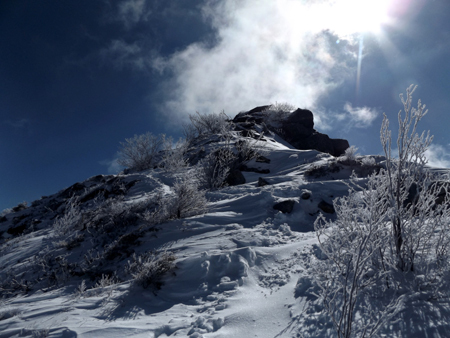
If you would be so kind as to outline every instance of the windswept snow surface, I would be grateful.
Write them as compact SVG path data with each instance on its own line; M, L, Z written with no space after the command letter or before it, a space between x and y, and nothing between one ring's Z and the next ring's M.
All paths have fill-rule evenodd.
M346 173L341 179L321 178L306 178L304 174L312 165L321 166L331 157L316 151L299 151L273 141L268 150L269 163L251 163L247 165L271 170L269 174L245 172L246 184L226 188L206 193L210 203L207 214L160 224L157 231L148 231L133 245L132 252L139 254L162 248L176 255L175 268L163 277L163 284L160 289L139 287L126 280L109 286L80 290L84 277L80 276L52 287L32 288L0 302L0 337L80 337L84 338L141 337L271 337L332 336L332 327L318 314L305 319L305 306L308 300L307 258L317 250L317 240L313 231L313 224L320 210L318 206L320 202L332 203L333 199L347 193L345 182ZM52 244L54 218L49 217L37 225L33 232L15 237L5 233L10 220L0 225L3 235L0 260L1 276L5 277L14 272L19 280L22 271L33 270L43 254L67 255L64 250ZM395 323L397 330L408 332L398 337L446 337L450 329L448 304L430 304L433 309L424 309L424 319L419 312L405 317L416 321L412 328L403 328L407 322ZM123 203L137 203L156 193L170 194L172 180L159 170L144 173L120 176L126 182L137 181L127 192ZM288 214L273 209L274 204L286 200L295 200L293 211ZM94 244L93 240L72 250L72 257L85 255ZM123 269L124 262L132 256L130 252L122 261L117 261L116 269ZM270 184L258 186L260 176ZM16 217L27 214L27 209L18 213Z

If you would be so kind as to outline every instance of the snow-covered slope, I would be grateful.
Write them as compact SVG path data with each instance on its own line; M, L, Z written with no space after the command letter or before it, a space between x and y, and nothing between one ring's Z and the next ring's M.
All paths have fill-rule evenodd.
M331 171L326 170L334 160L330 155L311 150L297 150L275 138L268 137L265 142L265 156L271 163L251 161L245 165L256 170L243 172L247 183L207 192L208 209L205 214L155 224L147 210L152 210L154 203L173 193L173 182L180 173L170 174L158 169L137 173L94 177L53 195L34 202L31 206L6 215L0 219L0 284L2 296L0 303L0 337L199 337L268 337L331 336L333 326L315 313L305 318L305 305L308 300L307 265L309 256L316 253L318 244L312 225L320 212L333 219L332 200L347 193L346 183L353 168L344 164ZM135 281L139 266L153 266L162 261L168 265L163 275L143 286ZM444 337L450 326L445 318L435 317L434 326L426 330L434 337ZM273 207L284 201L291 201L292 211L279 211ZM426 337L413 330L413 334L402 337Z

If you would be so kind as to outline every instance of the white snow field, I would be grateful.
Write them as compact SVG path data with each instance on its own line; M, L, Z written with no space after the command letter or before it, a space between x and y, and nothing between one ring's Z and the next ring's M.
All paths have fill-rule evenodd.
M147 337L334 337L333 327L324 313L306 306L312 300L308 275L308 257L317 253L317 242L313 223L321 211L320 202L331 204L334 198L345 195L349 189L346 184L352 169L342 166L341 170L318 177L304 176L307 170L327 163L333 157L313 150L300 151L268 138L265 156L271 163L250 162L246 166L261 169L269 169L271 173L243 172L247 183L207 192L208 209L205 214L165 222L152 227L145 227L137 220L113 227L104 226L100 231L93 228L73 228L68 232L54 225L63 212L68 199L67 190L34 202L30 207L5 215L1 224L0 271L2 297L0 303L0 337L78 337L82 338ZM418 296L406 300L391 324L381 330L380 337L450 337L450 311L448 302L423 299ZM156 169L140 173L95 177L72 187L71 191L83 191L86 201L79 207L88 210L93 201L86 197L102 183L110 193L115 179L128 188L119 201L124 205L136 205L157 196L172 194L173 175ZM146 287L136 284L127 269L148 252L174 254L174 267L162 275L160 284ZM274 204L287 200L295 201L292 212L284 213L273 208ZM138 235L127 242L123 236L133 232ZM26 230L17 229L23 220L28 220ZM109 209L112 215L120 205L114 204ZM109 283L101 276L116 276ZM259 178L263 178L269 184L260 186ZM14 226L19 234L9 231ZM325 213L332 220L333 213ZM113 238L109 243L104 238Z

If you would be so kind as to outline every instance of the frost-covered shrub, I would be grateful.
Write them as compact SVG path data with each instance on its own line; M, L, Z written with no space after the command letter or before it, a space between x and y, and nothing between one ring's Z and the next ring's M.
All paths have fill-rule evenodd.
M274 127L279 127L281 122L292 112L296 109L295 106L285 102L280 103L276 102L276 103L269 106L263 113L267 116L267 120L268 124Z
M24 202L20 203L16 206L12 208L12 212L18 212L24 210L28 208L28 204L25 200Z
M163 153L162 159L159 164L159 165L164 171L173 173L185 168L188 166L188 160L186 155L188 150L188 146L187 142L181 139L178 142L174 143L173 139L170 137L165 140Z
M4 208L0 214L0 217L3 217L8 214L13 212L12 208L6 208L5 210Z
M198 185L195 179L189 175L187 175L181 179L176 181L173 188L174 192L174 196L170 202L171 204L171 213L177 218L183 218L201 214L205 213L207 209L207 204L208 202L205 196L205 191L199 189Z
M237 158L235 153L228 147L223 147L209 154L197 164L197 168L195 172L196 177L200 185L200 187L208 189L218 189L224 186L230 170Z
M82 215L77 197L73 197L67 201L64 214L60 217L56 218L53 224L54 234L55 237L61 239L74 234L76 228L79 227L82 220Z
M357 152L358 148L352 145L348 148L345 151L343 155L338 158L339 162L346 164L355 164L356 162L357 156L359 156L359 154Z
M345 158L349 161L355 161L358 154L357 152L358 148L352 145L353 146L351 146L345 150L344 154Z
M341 167L336 161L332 160L325 163L314 164L309 167L304 173L305 177L315 178L319 178L324 177L330 174L337 173L342 169L342 165Z
M159 252L151 252L137 256L133 253L132 260L127 262L126 271L133 277L133 284L146 288L151 287L158 289L162 286L162 277L168 272L172 270L175 266L174 261L176 260L176 256L169 252L165 251Z
M217 114L212 113L210 114L202 114L198 112L195 114L190 114L189 118L191 122L190 126L184 126L185 134L187 142L190 142L197 137L202 136L218 135L222 135L226 134L230 132L232 128L232 124L229 120L228 116L222 111L221 113Z
M363 157L361 161L362 165L368 167L372 167L376 165L376 159L370 156L368 157Z
M266 142L262 141L263 137L263 132L254 138L247 138L244 140L240 140L235 143L235 147L237 152L236 166L239 166L253 159L259 158L259 157L267 155L268 151L267 152Z
M447 176L438 177L426 170L425 152L432 140L428 133L417 134L417 124L427 112L419 100L417 108L411 107L414 86L407 88L407 99L401 97L405 113L399 112L398 157L392 157L391 135L388 118L384 116L381 132L381 142L386 156L386 168L369 176L365 186L359 186L356 177L352 176L349 195L335 200L336 220L331 222L320 215L315 224L316 233L326 260L312 260L312 275L321 291L319 296L333 323L339 337L372 336L393 316L401 309L402 299L410 294L422 293L428 298L438 298L447 293L450 255L450 192L447 186L438 183L449 181ZM445 196L441 204L436 203L443 192Z
M22 312L17 308L2 308L4 309L0 310L0 321L8 319L17 316L21 317L20 316Z
M149 132L145 133L147 134L136 135L132 138L124 140L126 142L121 142L121 146L119 150L119 156L118 163L121 165L130 169L140 171L150 169L154 166L155 158L165 141L165 135L161 134L156 136Z

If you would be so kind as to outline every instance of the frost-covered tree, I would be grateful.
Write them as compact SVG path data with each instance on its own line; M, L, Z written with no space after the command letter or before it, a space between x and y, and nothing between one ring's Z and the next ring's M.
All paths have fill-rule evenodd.
M150 169L154 165L155 157L161 149L165 141L165 134L155 135L149 132L148 132L146 134L136 135L132 138L124 140L126 142L121 142L121 146L119 150L119 158L118 163L121 165L134 170L140 171Z
M406 98L400 95L405 110L398 113L399 129L397 140L398 156L393 157L391 131L385 114L381 129L381 141L386 157L385 168L367 178L367 183L353 176L349 188L349 195L335 200L334 205L337 216L335 221L329 221L322 216L317 219L315 227L324 259L312 259L315 280L320 290L319 295L323 305L333 321L338 337L369 337L375 335L382 325L399 311L402 298L407 297L408 293L421 292L431 298L440 296L446 288L446 277L449 271L450 223L448 177L434 174L424 166L427 162L425 152L433 138L428 134L417 134L417 125L427 112L420 99L416 108L412 107L412 95L417 87L409 86Z

